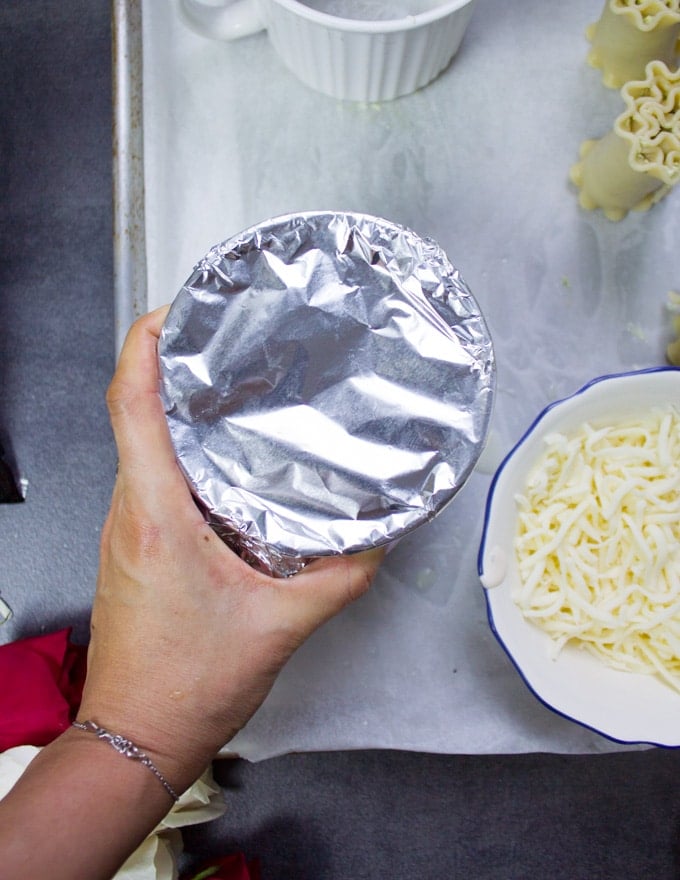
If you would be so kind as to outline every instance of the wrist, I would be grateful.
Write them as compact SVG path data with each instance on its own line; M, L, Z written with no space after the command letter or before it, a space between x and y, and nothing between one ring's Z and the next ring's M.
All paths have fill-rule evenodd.
M71 724L74 728L91 734L113 748L121 757L138 762L149 770L157 779L174 802L179 801L179 795L158 768L150 756L141 750L135 743L121 735L108 730L98 725L93 720L81 721L76 720Z
M114 701L92 700L84 698L78 713L78 723L88 722L105 731L99 745L112 751L127 742L139 753L143 754L154 769L149 767L142 758L133 762L146 765L139 768L151 776L159 775L165 782L178 797L195 782L210 764L221 743L214 747L206 741L206 729L199 724L194 724L192 729L188 729L169 713L159 711L151 707L137 707L121 700ZM96 741L97 735L91 729L81 733ZM156 783L162 791L163 785L158 778ZM126 760L125 754L121 754L120 760Z

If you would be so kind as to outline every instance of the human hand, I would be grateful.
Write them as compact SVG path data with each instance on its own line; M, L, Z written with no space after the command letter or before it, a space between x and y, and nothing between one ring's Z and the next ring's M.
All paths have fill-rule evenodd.
M290 579L274 579L250 568L215 535L196 506L175 458L158 390L157 340L167 311L164 307L137 321L129 333L106 398L120 458L110 511L102 533L100 568L92 618L87 678L79 716L128 737L149 754L178 791L189 785L259 707L287 659L316 628L366 591L384 554L382 550L316 560Z

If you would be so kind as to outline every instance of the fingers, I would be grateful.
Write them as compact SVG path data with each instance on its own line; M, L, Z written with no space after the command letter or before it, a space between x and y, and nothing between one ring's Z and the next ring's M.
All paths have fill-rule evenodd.
M170 473L178 473L175 458L159 394L159 373L157 357L157 344L163 322L167 313L167 307L162 307L141 318L131 327L120 355L117 368L107 393L107 402L119 456L119 468L121 475L132 480L142 493L159 487L168 480ZM149 465L153 458L153 468Z

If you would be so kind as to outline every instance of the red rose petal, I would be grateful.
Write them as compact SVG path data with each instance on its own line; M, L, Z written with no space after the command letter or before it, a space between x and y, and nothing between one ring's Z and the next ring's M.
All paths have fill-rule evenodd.
M46 745L68 728L78 708L84 682L86 648L69 644L70 627L56 632L17 641L0 647L0 752L18 745Z

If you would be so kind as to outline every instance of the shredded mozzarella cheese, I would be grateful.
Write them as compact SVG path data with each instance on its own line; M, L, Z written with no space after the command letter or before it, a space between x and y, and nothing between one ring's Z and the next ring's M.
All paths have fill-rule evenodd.
M617 669L656 675L680 692L680 413L671 407L617 424L597 427L587 423L573 436L547 435L545 452L530 473L524 493L516 497L520 523L514 543L521 581L512 598L526 617L547 631L555 642L555 657L568 642L577 643Z

